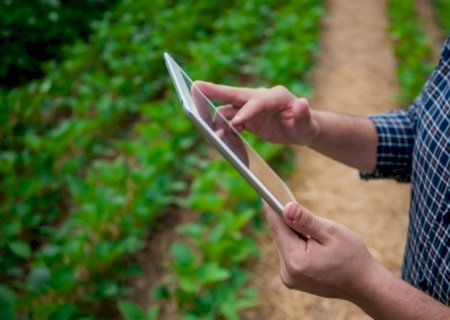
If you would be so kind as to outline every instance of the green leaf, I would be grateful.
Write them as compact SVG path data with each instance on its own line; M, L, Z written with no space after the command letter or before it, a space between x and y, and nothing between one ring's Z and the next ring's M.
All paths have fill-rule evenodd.
M118 307L123 317L127 320L144 320L144 313L140 306L132 302L128 301L120 301Z
M238 320L240 319L239 315L238 310L233 302L227 301L225 303L221 304L220 310L227 320Z
M50 285L52 289L56 289L59 293L64 294L68 294L73 291L76 286L78 281L76 278L74 267L66 266L64 267L60 267L55 270L52 270L51 277Z
M234 230L240 230L254 217L256 213L255 210L249 209L245 211L244 211L238 215L237 216L235 220L234 218L234 222L233 224Z
M147 312L145 315L145 320L154 320L158 319L158 307L156 306L152 306Z
M156 300L159 300L166 299L170 298L170 293L167 287L163 285L157 285L152 291L152 298Z
M225 269L220 267L218 264L214 263L207 263L203 265L198 269L198 274L201 281L207 284L208 283L212 283L221 281L225 280L230 277L230 273L229 271Z
M258 304L258 293L256 289L254 288L247 288L243 290L242 295L238 300L235 306L239 309L244 309L252 307Z
M199 294L199 291L201 287L201 283L197 277L190 275L192 274L186 273L188 274L181 274L178 280L179 281L179 285L182 290L184 294L186 294L190 296L195 296ZM183 299L180 300L183 301Z
M204 224L196 222L192 222L192 223L185 224L177 227L176 231L179 233L196 239L201 237L206 227Z
M209 318L202 317L189 312L185 314L184 314L182 318L182 320L209 320Z
M31 250L28 243L27 243L23 241L14 241L9 244L9 249L16 255L24 259L28 259L31 255Z
M27 279L27 284L32 291L38 291L43 287L45 283L49 281L51 277L50 270L46 267L48 266L42 265L44 266L37 266L32 268L30 273Z
M175 263L181 266L186 266L191 265L194 261L194 257L189 247L185 244L181 242L174 242L171 247L170 251Z
M40 252L42 256L49 257L53 257L57 255L60 251L60 247L54 244L47 244L42 248L41 252Z
M49 319L50 320L70 320L76 313L76 308L75 306L71 304L66 304L68 305L59 306L57 310L53 312Z
M16 317L16 310L15 306L16 296L15 292L6 286L1 284L0 285L0 320L6 320L15 319Z
M109 298L113 298L119 294L120 292L120 287L118 283L111 281L107 281L109 282L100 283L98 286L98 293L102 296Z

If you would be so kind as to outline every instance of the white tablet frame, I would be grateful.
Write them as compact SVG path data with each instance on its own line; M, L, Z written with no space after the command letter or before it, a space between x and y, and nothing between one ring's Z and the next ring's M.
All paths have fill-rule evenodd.
M200 132L220 153L224 158L230 162L233 166L248 182L258 193L278 214L282 215L283 209L288 201L296 201L290 190L282 180L245 140L233 126L227 121L229 125L240 138L245 146L247 151L255 153L251 156L259 158L258 161L263 168L272 179L279 179L275 182L284 190L280 191L284 194L284 200L277 198L239 158L221 139L217 134L203 119L198 112L191 94L191 90L188 87L185 80L186 79L193 83L189 77L168 53L164 53L164 57L167 68L175 88L184 110L190 120ZM203 93L203 97L216 112L221 113Z

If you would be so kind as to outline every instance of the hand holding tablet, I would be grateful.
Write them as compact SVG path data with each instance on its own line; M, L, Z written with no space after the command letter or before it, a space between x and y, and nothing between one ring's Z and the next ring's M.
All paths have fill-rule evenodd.
M289 202L296 201L288 187L281 179L245 140L229 120L237 111L232 106L228 105L216 108L208 98L181 68L169 54L165 52L164 57L168 70L183 108L188 117L195 126L200 132L236 169L277 213L281 215L284 207Z

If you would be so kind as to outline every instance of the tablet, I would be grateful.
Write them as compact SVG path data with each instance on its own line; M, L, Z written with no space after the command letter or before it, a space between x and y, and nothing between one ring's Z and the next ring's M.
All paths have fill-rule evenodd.
M168 53L163 53L167 68L185 113L204 138L210 142L219 152L248 182L258 193L278 214L282 215L283 209L288 202L296 201L291 191L283 181L257 153L243 137L233 126L225 115L227 108L233 108L230 106L225 106L217 107L198 89L196 85Z

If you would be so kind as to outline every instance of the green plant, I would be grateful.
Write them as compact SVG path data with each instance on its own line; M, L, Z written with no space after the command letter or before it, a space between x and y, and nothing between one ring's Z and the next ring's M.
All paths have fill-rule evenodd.
M199 214L199 221L179 228L186 241L172 245L171 273L163 293L177 302L180 315L185 318L224 317L231 319L238 318L240 310L256 303L256 291L249 287L245 263L259 252L253 238L253 228L259 224L259 199L249 186L222 160L214 159L205 171L205 161L212 161L204 144L182 113L172 90L168 93L169 81L162 59L162 52L169 49L187 68L192 77L236 84L243 80L269 86L273 75L288 72L284 64L274 64L274 73L259 73L260 61L271 62L261 57L270 51L269 40L275 45L288 35L277 29L301 28L294 19L279 25L276 19L283 19L294 6L304 4L303 10L315 18L302 33L305 39L299 37L284 43L292 48L282 53L287 55L295 52L305 68L310 66L318 27L320 2L298 0L294 3L256 0L243 3L123 0L103 19L94 23L89 43L79 42L71 46L63 63L48 63L46 78L6 93L0 92L0 210L3 223L0 227L0 304L12 316L39 318L101 318L104 303L118 304L118 308L126 318L157 318L156 306L144 312L126 300L130 290L123 281L140 271L128 258L139 250L161 214L171 206L183 206ZM263 144L254 140L254 144L267 160L279 164L286 161L287 148ZM289 86L304 87L304 79L297 80L297 72L276 79Z
M450 2L446 0L433 0L432 2L436 9L436 12L439 19L439 21L444 31L448 36L450 32Z
M120 301L119 304L119 309L126 320L156 320L157 318L157 313L158 311L156 307L151 307L148 311L144 312L140 306L132 302L128 301Z
M63 46L71 44L80 38L87 39L90 30L89 26L92 20L98 19L108 9L112 9L116 1L96 0L85 0L70 2L57 0L51 1L41 0L32 2L20 0L0 2L0 42L2 49L2 58L0 62L0 87L11 88L44 75L42 68L43 61L56 58L61 59L63 55Z
M397 78L401 88L399 95L399 101L408 105L414 99L421 90L425 81L432 70L431 57L431 50L427 43L426 35L421 28L417 15L415 11L414 1L410 0L405 1L401 0L390 0L388 10L391 21L390 32L392 38L394 42L394 51L398 62L397 71Z
M196 135L181 114L174 118L174 105L160 101L167 79L161 68L162 49L156 40L167 36L162 30L149 32L150 26L156 24L154 12L169 13L176 10L166 7L164 1L152 5L151 10L142 15L142 7L149 5L145 2L124 1L113 15L95 24L91 45L80 43L73 46L67 61L61 65L49 64L46 78L23 89L13 90L1 99L2 106L0 189L2 217L5 223L1 228L0 247L0 278L6 289L17 293L12 310L40 318L64 314L68 316L93 315L101 310L101 301L115 299L129 292L120 281L133 273L136 268L128 265L125 259L140 248L151 223L164 208L175 201L174 195L184 186L183 175L184 169L202 153L195 150ZM186 162L177 163L176 159L185 153Z

